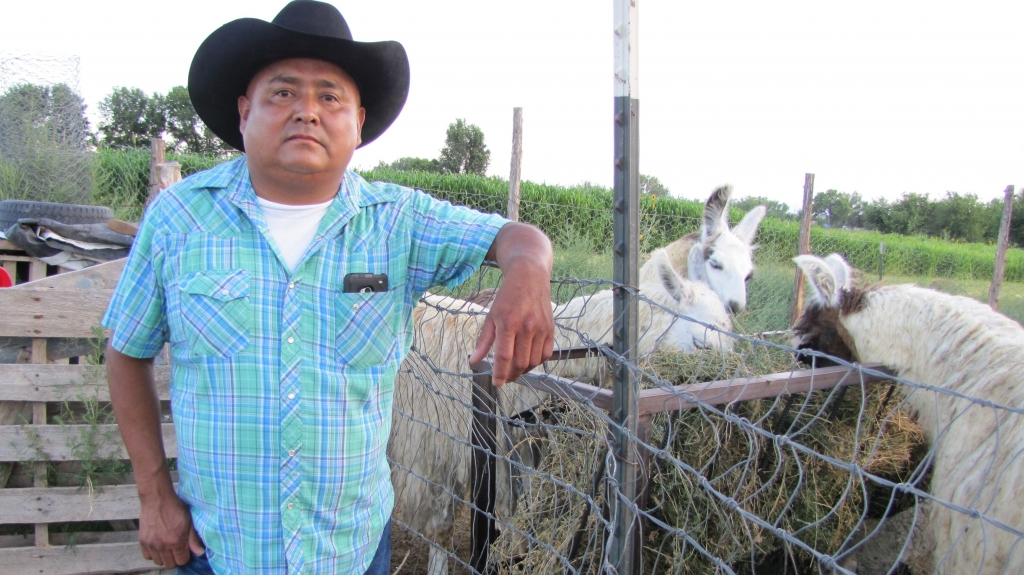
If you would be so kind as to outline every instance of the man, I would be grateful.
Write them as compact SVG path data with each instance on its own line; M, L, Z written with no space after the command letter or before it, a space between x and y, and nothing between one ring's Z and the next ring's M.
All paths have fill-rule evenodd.
M272 22L238 19L218 29L199 47L189 75L189 92L198 113L217 135L247 155L190 177L162 193L148 209L104 323L112 332L106 363L113 406L135 473L141 502L140 545L144 557L184 573L256 574L287 573L388 573L392 493L386 455L395 374L412 341L412 308L431 285L455 286L472 274L485 257L495 260L506 274L471 360L481 360L494 345L495 383L513 380L551 355L554 331L550 303L551 247L538 229L443 203L419 192L387 184L370 184L346 169L355 149L379 136L395 120L407 97L409 70L404 49L396 42L355 43L341 14L329 4L300 0L287 5ZM170 342L172 407L177 438L178 492L174 491L161 438L158 396L153 383L152 357Z

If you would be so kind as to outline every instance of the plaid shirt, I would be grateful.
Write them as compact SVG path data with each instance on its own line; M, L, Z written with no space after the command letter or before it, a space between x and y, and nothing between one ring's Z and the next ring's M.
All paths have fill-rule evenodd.
M191 506L194 525L206 543L211 564L219 574L361 574L367 569L394 504L386 448L390 431L394 378L413 338L412 311L423 292L433 285L455 286L476 270L505 220L439 201L421 192L389 184L370 184L350 170L296 271L290 274L261 214L244 157L190 177L162 193L149 208L103 324L113 331L112 346L127 356L153 358L167 341L171 351L171 401L178 446L179 494ZM390 290L379 293L342 293L342 278L349 273L387 273Z

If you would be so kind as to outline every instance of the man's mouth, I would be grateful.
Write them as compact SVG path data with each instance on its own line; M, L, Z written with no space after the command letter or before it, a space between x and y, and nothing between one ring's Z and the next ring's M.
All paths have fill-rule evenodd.
M313 136L304 134L299 134L290 137L285 141L308 141L320 144L320 142L318 139Z

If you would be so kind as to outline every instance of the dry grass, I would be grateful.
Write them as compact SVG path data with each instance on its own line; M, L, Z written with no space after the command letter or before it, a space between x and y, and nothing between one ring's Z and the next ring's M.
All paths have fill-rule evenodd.
M665 451L653 459L644 526L644 571L648 573L716 574L715 556L739 572L757 565L757 572L800 572L814 565L810 555L772 532L779 527L818 552L832 555L840 551L864 518L883 514L893 493L868 478L867 474L898 482L907 480L920 464L925 437L910 415L895 408L901 400L888 383L745 402L721 408L708 407L653 418L651 449ZM606 420L578 405L568 405L556 424L546 427L540 441L549 452L541 469L524 473L519 510L490 554L500 573L558 573L568 561L580 573L597 573L606 522L601 513L606 485L593 483L607 455ZM797 370L790 354L767 347L742 344L739 353L686 355L657 353L645 360L646 386L692 383ZM570 557L574 537L579 539L578 551ZM760 526L754 517L774 527Z

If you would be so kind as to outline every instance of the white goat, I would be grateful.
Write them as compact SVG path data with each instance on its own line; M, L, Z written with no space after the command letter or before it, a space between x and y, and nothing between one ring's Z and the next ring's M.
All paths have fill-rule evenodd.
M1024 531L1024 460L1024 415L993 405L1024 409L1024 327L974 300L905 284L865 290L852 287L850 268L840 255L833 254L824 260L813 256L800 256L794 259L807 276L813 291L808 307L794 328L794 346L813 349L850 361L879 362L895 370L900 377L953 392L947 393L916 388L908 391L906 403L918 413L918 419L933 445L932 496L936 499L924 508L925 517L917 529L924 532L911 544L931 548L914 550L906 560L914 573L973 574L1024 574L1024 545L1017 533ZM971 510L965 513L952 509L949 505Z
M635 357L643 357L659 348L690 353L702 348L713 348L729 351L733 349L734 339L678 316L687 316L730 332L732 328L731 319L722 302L706 284L684 280L673 269L666 255L656 250L648 263L655 270L654 279L639 285L640 294L649 300L638 302L638 336ZM554 315L557 327L555 341L557 348L575 347L588 344L592 341L601 344L612 344L613 305L613 292L609 289L587 296L581 296L555 308ZM545 369L554 375L606 385L610 376L604 356L595 356L585 359L545 363Z
M393 424L388 449L395 495L394 518L443 548L449 547L453 536L457 498L472 502L471 468L473 451L471 445L473 379L458 374L470 374L468 356L474 349L488 309L450 297L427 294L414 310L414 349L402 363L395 383ZM506 458L498 457L496 464L496 516L507 520L514 514L516 500L514 471ZM523 428L499 424L497 442L498 454L535 466ZM543 402L544 396L516 383L507 383L499 389L499 413L517 414ZM447 571L447 552L431 545L427 575L444 575Z
M747 302L746 283L753 275L753 243L758 227L766 212L765 206L758 206L749 211L735 228L730 229L728 225L728 206L732 191L731 186L723 186L715 190L707 200L703 214L703 222L700 230L682 237L652 253L652 258L642 266L639 273L641 284L658 281L658 270L653 255L657 252L663 252L676 272L692 281L708 285L734 314L744 310Z

